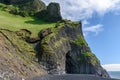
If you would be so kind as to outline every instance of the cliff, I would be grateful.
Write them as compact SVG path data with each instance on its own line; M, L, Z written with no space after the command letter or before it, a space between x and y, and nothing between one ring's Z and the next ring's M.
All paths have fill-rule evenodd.
M102 68L98 59L97 58L91 51L83 36L81 23L68 21L61 21L63 22L58 22L55 27L51 28L44 29L40 31L38 39L34 39L30 38L30 36L32 33L26 29L22 29L18 31L12 31L5 29L0 29L0 65L0 74L2 79L4 78L8 78L9 76L10 79L18 80L22 78L26 78L40 75L39 76L47 74L65 74L63 73L72 74L90 74L97 75L101 77L109 77L108 73Z
M30 0L30 5L27 0L24 0L25 2L22 0L0 0L0 2L3 1L2 3L3 3L7 1L12 1L8 3L13 5L6 5L0 4L0 19L2 20L0 24L0 77L1 79L14 80L21 80L22 77L24 79L29 78L35 76L41 76L47 74L65 74L63 73L72 74L91 74L96 75L102 77L109 77L108 73L101 67L100 62L97 57L93 54L84 38L82 30L82 23L80 22L74 22L67 20L62 20L61 14L60 11L60 7L58 3L52 3L50 4L46 7L44 3L40 3L44 6L40 7L32 3L34 2L38 4L37 0ZM9 14L6 12L16 11L16 7L15 9L11 8L11 6L13 7L18 6L21 10L26 11L26 8L28 13L33 7L33 5L38 7L40 9L34 8L33 12L35 13L40 10L41 11L36 14L37 15L38 13L39 19L34 16L32 17L22 18L24 17ZM50 22L57 22L55 23L49 23L42 21L44 19ZM45 10L45 14L43 14L44 12ZM34 36L37 35L39 36Z
M90 49L83 36L81 23L74 22L68 21L65 21L57 23L56 27L51 29L48 29L41 31L40 35L41 37L41 42L38 44L40 45L39 58L40 64L44 66L42 67L47 70L49 74L56 74L56 73L60 74L64 73L73 74L92 74L97 75L101 77L109 77L108 73L102 68L99 61L95 55L95 54L92 53Z
M6 80L9 76L10 79L18 80L22 78L27 78L40 75L39 76L47 74L65 74L63 73L72 74L90 74L97 75L101 77L109 77L108 73L102 68L99 61L95 55L91 51L83 36L81 23L68 21L61 21L63 22L58 22L55 27L51 28L44 29L40 31L39 35L40 39L31 43L31 40L34 40L30 38L31 32L25 29L23 29L14 32L9 30L4 29L0 29L0 75L3 77L0 77L1 78L6 78Z

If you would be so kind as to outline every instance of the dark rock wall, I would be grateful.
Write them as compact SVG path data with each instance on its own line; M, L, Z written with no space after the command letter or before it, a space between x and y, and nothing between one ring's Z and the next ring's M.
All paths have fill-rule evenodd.
M59 74L67 73L74 74L92 74L97 75L101 77L109 77L108 73L102 68L99 61L93 53L91 53L91 51L86 42L84 39L81 26L81 23L74 23L69 21L67 22L65 21L64 23L60 23L57 27L53 29L52 33L49 34L42 38L40 45L41 46L41 50L39 54L41 54L40 63L48 72L49 73L54 74L58 73Z
M56 21L62 20L62 17L61 16L59 3L50 3L47 7L48 16L49 20L53 22Z

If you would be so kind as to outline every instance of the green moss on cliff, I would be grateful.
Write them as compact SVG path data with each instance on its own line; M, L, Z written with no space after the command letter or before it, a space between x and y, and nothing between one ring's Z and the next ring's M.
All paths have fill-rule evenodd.
M73 40L72 42L76 44L77 45L82 46L83 45L87 46L86 40L85 42L83 35L82 37L82 35L78 35L78 39Z
M33 45L32 44L28 44L24 39L23 37L25 36L19 36L14 32L7 30L0 30L4 35L5 37L6 35L7 40L5 41L7 45L8 44L9 44L10 41L11 43L14 47L14 48L18 49L16 51L21 54L19 54L23 60L24 59L30 58L29 59L33 57L34 55L35 57L35 52L33 48ZM29 61L28 59L27 62ZM9 42L8 43L8 41L9 41ZM28 58L26 58L26 57L27 57Z
M52 33L46 36L46 37L42 39L41 43L44 44L44 43L47 44L45 43L49 44L51 38L55 38L56 36L55 35L57 34L54 33Z
M81 54L81 56L77 59L79 60L81 64L88 63L93 64L91 65L95 65L99 63L99 61L95 55L96 54L94 54L90 52L88 52Z
M61 38L60 40L55 42L53 46L55 48L57 48L63 45L63 42L65 42L69 39L65 38Z
M60 29L66 26L70 28L77 28L80 23L81 22L73 22L69 20L61 20L63 21L58 21L55 25L55 27L52 27L51 30L53 33L57 33L61 30Z
M43 55L42 56L45 60L48 56L52 57L55 56L54 50L51 48L52 47L45 44L43 44L42 47Z
M45 72L44 71L35 61L35 59L38 59L34 56L36 55L34 50L33 45L26 42L25 42L24 38L23 40L24 34L23 36L19 36L15 33L17 32L10 31L5 29L0 29L0 57L2 60L1 59L0 64L2 64L2 63L6 65L1 65L0 66L0 70L4 72L4 70L7 71L11 74L13 74L13 73L19 75L21 77L26 78L37 75L37 74L42 75L40 74ZM7 75L8 77L9 75L9 74ZM12 70L12 73L10 73L11 72ZM14 80L16 80L15 78Z
M46 35L41 41L41 45L43 46L43 49L46 54L46 52L49 53L54 53L54 50L51 49L55 48L54 49L60 48L59 47L63 46L64 42L68 42L70 38L69 36L68 38L66 31L64 34L64 29L65 27L69 29L72 28L76 29L74 28L78 28L79 23L78 22L74 22L67 20L63 20L65 21L58 21L55 26L55 27L50 28L51 32L51 33ZM80 39L72 40L73 44L74 43L78 45L86 45L86 43L83 37L84 36L79 35L78 38ZM40 32L45 31L45 29L44 29ZM61 32L62 34L60 37ZM52 48L50 47L51 45L52 47Z
M65 38L61 37L61 38L57 40L56 37L57 34L53 33L47 36L43 39L42 38L41 46L42 44L43 54L46 53L47 53L52 56L55 55L54 52L55 51L52 49L56 49L62 46L64 42L65 42L69 39ZM54 40L55 40L55 41L54 42Z
M7 5L0 3L0 9L1 9Z

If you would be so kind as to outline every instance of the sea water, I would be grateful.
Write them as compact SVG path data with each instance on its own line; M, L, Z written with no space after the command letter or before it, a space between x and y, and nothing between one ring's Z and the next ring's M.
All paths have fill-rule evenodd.
M120 71L108 71L109 74L111 78L113 78L120 79Z

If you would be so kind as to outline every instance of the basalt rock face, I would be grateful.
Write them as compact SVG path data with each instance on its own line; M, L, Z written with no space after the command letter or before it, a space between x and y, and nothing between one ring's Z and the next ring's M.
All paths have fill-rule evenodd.
M84 39L81 26L81 23L76 23L69 21L65 21L61 23L57 23L57 25L56 27L51 29L50 33L41 38L41 42L39 44L40 46L39 57L40 55L39 60L40 63L43 67L45 69L51 74L57 74L55 73L61 74L65 73L76 74L93 74L102 77L109 77L108 73L102 68L99 61L95 55L93 54L88 46L88 45ZM43 34L42 32L41 35Z

